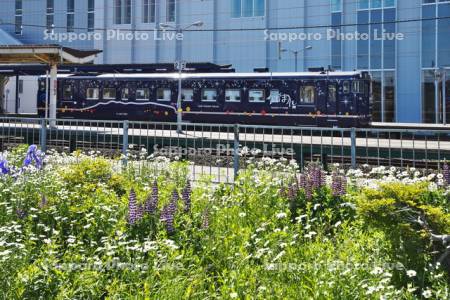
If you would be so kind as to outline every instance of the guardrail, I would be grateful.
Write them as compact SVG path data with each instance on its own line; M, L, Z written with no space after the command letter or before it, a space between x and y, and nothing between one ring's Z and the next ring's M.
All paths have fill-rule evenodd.
M239 169L245 167L249 156L259 160L263 157L295 159L302 168L310 161L320 161L325 167L335 163L354 168L362 164L377 166L411 167L440 170L443 160L450 160L450 130L365 129L355 128L346 129L336 128L279 127L265 126L213 124L183 124L181 133L177 131L177 124L152 122L77 120L13 118L0 118L0 151L22 144L39 144L43 150L52 149L61 152L72 152L76 150L101 152L105 156L116 157L122 156L125 164L134 155L138 155L143 147L150 154L181 158L193 162L193 176L205 174L212 175L219 181L232 181Z

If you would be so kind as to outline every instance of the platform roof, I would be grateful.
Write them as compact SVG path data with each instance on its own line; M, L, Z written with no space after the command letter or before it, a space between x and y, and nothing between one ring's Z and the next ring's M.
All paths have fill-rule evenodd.
M92 62L95 58L97 54L102 52L99 50L91 50L87 51L74 49L57 45L0 45L0 63L5 64L40 64L64 64L62 63L70 64L82 64Z

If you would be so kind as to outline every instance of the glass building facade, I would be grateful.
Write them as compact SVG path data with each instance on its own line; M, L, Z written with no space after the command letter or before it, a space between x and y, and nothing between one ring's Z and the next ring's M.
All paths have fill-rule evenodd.
M449 95L450 43L450 0L223 0L75 0L4 0L0 16L3 22L0 27L24 43L44 44L55 43L82 49L98 49L103 51L96 63L140 63L173 62L180 55L183 60L195 62L211 62L219 64L231 64L239 72L251 72L256 68L267 68L274 72L294 71L297 64L299 72L314 67L322 67L342 71L363 70L371 73L373 80L373 120L387 122L444 122L444 112L450 121ZM186 26L200 21L204 26L184 32L182 41L170 38L170 31L163 35L159 29L162 22L174 26ZM45 28L55 33L95 34L95 38L57 41L45 39ZM147 33L147 40L123 37L125 33ZM328 39L327 34L328 30L340 33ZM405 39L391 38L398 34L403 34ZM358 38L346 37L357 32Z
M441 123L444 118L443 112L446 111L446 119L450 121L449 100L448 100L450 89L450 76L448 76L450 67L450 1L434 0L423 0L422 7L422 49L421 53L422 61L422 109L423 121L427 123ZM448 106L444 111L444 105Z
M370 71L373 79L373 120L379 122L396 122L396 117L395 100L396 95L395 91L396 83L396 41L387 39L378 39L382 34L397 33L396 26L397 12L395 0L360 0L358 4L357 21L357 31L370 37L367 39L360 38L357 42L357 65L358 69Z

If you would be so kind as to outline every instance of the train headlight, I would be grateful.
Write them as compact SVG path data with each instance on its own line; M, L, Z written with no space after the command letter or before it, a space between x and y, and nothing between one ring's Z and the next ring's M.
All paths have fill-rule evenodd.
M186 112L190 112L191 110L191 108L190 107L186 107Z
M183 111L182 107L181 109L180 107L178 110L179 113L182 113Z

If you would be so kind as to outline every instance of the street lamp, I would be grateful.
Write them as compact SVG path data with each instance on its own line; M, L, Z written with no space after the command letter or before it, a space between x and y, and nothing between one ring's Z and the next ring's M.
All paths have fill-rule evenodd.
M446 70L445 68L435 69L435 122L437 125L440 121L439 100L439 98L441 95L439 88L440 88L440 82L442 85L441 84L442 93L442 122L445 126L447 123L447 118L446 113L447 115L446 106L446 83L447 77Z
M289 49L281 48L281 44L279 49L280 55L281 58L281 53L288 52L290 52L294 54L295 60L295 72L298 72L298 55L299 53L307 50L311 50L312 48L312 46L306 46L305 48L298 50L293 50Z
M182 62L182 45L177 52L177 56L175 64L175 67L178 71L178 76L179 80L178 85L177 110L177 132L182 134L182 71L186 69L186 62ZM193 27L201 27L204 25L204 21L198 21L186 26L174 25L166 23L161 23L159 27L163 30L170 29L176 31L177 34L183 34L183 31L187 30Z

